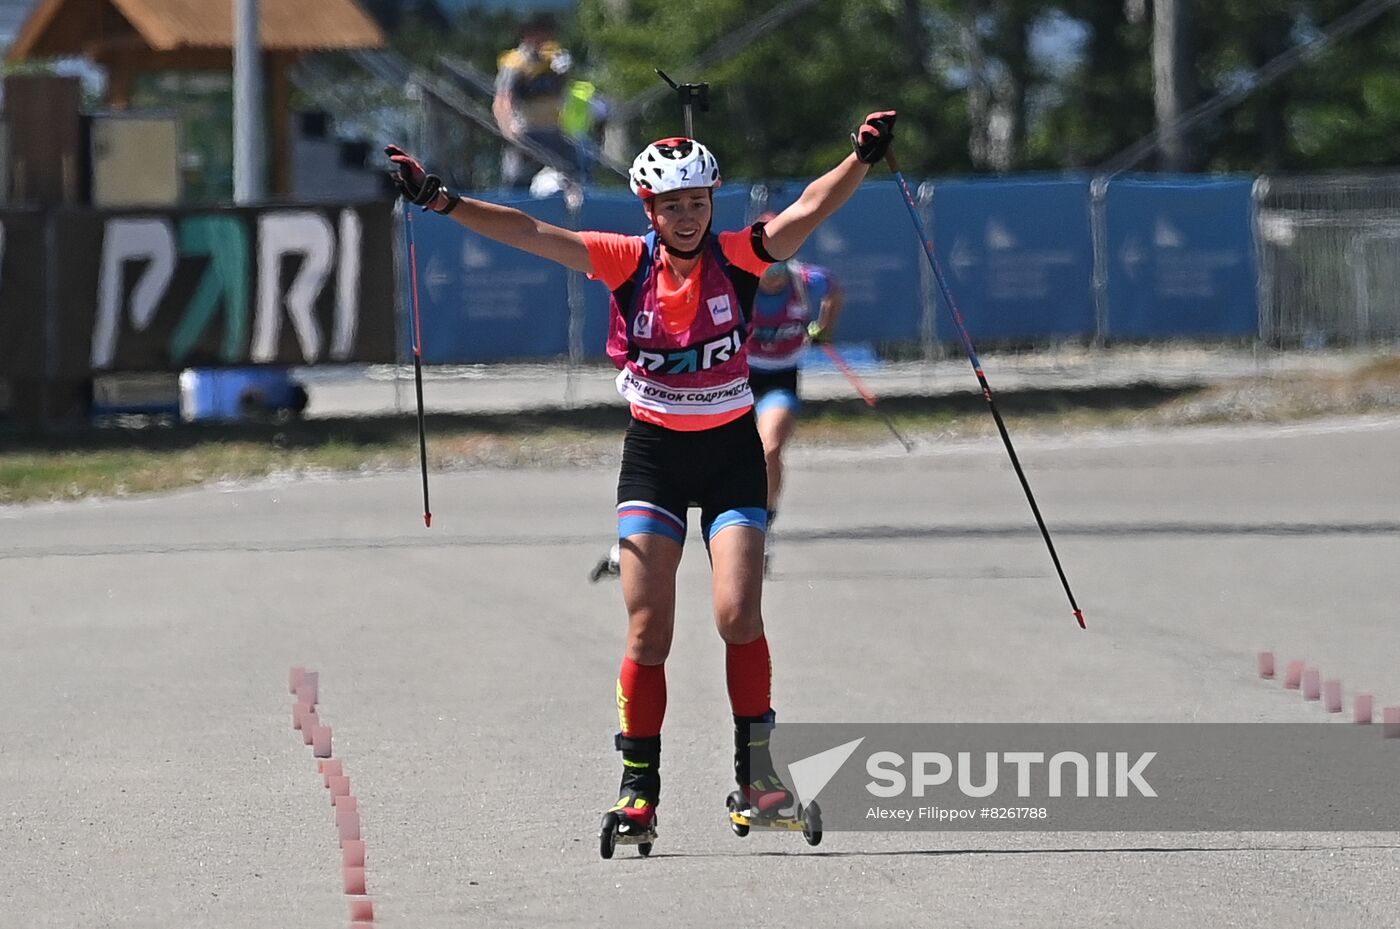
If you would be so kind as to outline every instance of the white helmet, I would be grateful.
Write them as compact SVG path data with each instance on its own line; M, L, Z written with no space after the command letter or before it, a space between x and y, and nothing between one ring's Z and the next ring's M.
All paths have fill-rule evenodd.
M709 150L699 142L689 138L678 137L660 140L649 144L634 160L629 172L630 190L645 200L659 194L677 190L718 187L721 183L718 163Z

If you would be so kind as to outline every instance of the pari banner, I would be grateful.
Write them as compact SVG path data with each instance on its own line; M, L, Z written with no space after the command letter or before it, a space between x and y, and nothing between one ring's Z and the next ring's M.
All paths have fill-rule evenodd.
M45 259L45 216L39 211L0 210L0 378L40 378L45 372L45 306L46 290Z
M350 206L56 213L51 236L58 255L52 287L58 315L54 324L59 365L65 373L116 371L177 371L184 368L254 364L303 365L349 362L391 362L395 359L392 229L389 203Z
M1398 743L1382 738L1381 727L1304 724L778 724L771 735L772 753L778 770L803 804L817 803L826 830L983 831L1393 831L1400 828L1400 792L1394 788Z

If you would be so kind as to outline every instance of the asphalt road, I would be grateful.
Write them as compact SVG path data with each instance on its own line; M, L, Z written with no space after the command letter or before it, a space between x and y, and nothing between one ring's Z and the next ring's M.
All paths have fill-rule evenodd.
M321 671L321 703L363 811L370 891L382 926L889 926L1396 926L1400 905L1400 841L1394 833L831 833L817 850L788 833L732 837L721 809L731 773L722 648L707 616L705 557L694 538L681 572L681 613L669 677L661 833L654 858L598 859L594 830L617 785L612 692L624 624L617 585L585 580L613 531L610 469L484 471L434 476L434 528L421 527L416 473L233 486L132 500L0 509L0 927L344 927L349 920L330 805L308 752L289 728L288 666L304 663ZM1262 428L1216 428L1026 440L1018 447L1090 627L1079 632L1002 450L994 439L933 448L795 452L765 607L776 665L775 704L786 721L1329 721L1322 709L1254 675L1258 649L1309 660L1385 705L1399 704L1400 418Z

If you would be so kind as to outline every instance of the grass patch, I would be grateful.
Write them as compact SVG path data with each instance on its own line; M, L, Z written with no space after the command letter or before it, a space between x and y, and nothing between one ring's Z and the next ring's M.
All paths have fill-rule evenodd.
M85 430L43 435L0 433L0 504L151 493L222 481L252 480L278 474L355 473L418 467L417 426L412 415L283 423L185 424L128 419ZM1155 385L998 393L997 402L1013 435L1131 427L1231 422L1280 422L1318 416L1400 410L1400 357L1372 360L1349 375L1246 379L1204 388L1167 388ZM617 405L568 410L545 410L506 414L432 415L428 419L430 459L433 470L593 465L616 462L628 413ZM917 442L994 434L995 428L979 392L935 397L886 397L879 405L905 435ZM859 446L893 442L885 423L858 400L806 401L795 443L800 446Z
M0 504L39 500L74 499L90 496L119 496L171 490L214 481L258 478L281 472L352 471L368 467L387 467L400 455L393 449L374 450L331 442L312 448L287 449L271 444L244 442L206 442L179 449L140 447L79 450L0 452Z

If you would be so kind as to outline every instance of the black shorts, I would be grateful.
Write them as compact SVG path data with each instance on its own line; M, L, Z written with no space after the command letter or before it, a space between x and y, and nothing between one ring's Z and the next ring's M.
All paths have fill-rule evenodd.
M749 381L756 400L761 400L766 393L775 390L786 390L794 395L798 394L798 375L800 370L796 367L776 370L765 370L750 368L749 375Z
M783 408L795 411L801 406L798 391L799 371L797 367L783 369L769 370L750 369L749 380L755 399L755 409L760 416L770 408Z
M684 544L689 506L701 508L701 529L707 545L713 534L731 525L745 525L767 531L767 474L763 448L752 410L739 418L716 428L693 432L676 431L633 419L626 431L617 492L619 539L646 533L662 534Z

